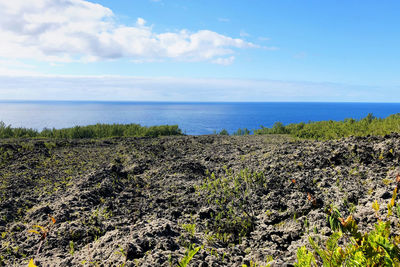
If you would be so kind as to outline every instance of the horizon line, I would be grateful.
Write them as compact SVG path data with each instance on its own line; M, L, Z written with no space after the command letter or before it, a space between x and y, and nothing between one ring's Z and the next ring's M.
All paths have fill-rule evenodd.
M230 104L228 103L235 104L246 103L250 104L252 103L256 104L269 103L327 103L334 103L341 104L339 103L358 104L400 104L400 102L390 102L378 101L374 102L368 101L289 101L285 100L279 101L178 101L180 100L174 101L146 100L94 100L86 99L74 100L70 99L60 100L61 99L56 100L34 99L0 99L0 103L3 102L75 102L98 103L160 103L160 104L164 103L191 104L191 103L196 104L225 104L223 103Z

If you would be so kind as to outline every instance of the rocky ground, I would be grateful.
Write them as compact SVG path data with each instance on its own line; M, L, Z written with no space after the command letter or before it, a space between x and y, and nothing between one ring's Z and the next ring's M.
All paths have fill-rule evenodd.
M156 138L118 138L102 140L0 140L0 266L26 266L31 258L40 266L175 266L183 260L190 246L194 249L200 247L188 266L240 266L252 263L277 266L290 265L295 262L297 247L308 244L308 235L325 239L331 232L326 220L328 206L335 205L345 216L352 212L361 230L369 230L377 220L371 203L376 199L384 208L392 195L396 176L399 172L400 135L394 134L384 137L366 137L350 138L337 141L297 141L284 136L187 136ZM237 193L222 192L228 188ZM225 204L232 211L224 211ZM251 181L242 177L253 177Z

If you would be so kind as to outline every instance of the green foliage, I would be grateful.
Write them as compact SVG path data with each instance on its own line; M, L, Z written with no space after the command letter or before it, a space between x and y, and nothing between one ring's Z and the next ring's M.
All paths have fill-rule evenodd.
M138 124L100 124L84 126L76 126L71 128L57 129L48 129L46 128L39 132L33 129L19 128L12 128L10 125L6 126L4 122L0 122L0 138L30 138L37 137L54 138L67 138L71 139L92 138L123 137L153 137L175 135L181 135L182 133L177 125L166 125L145 127Z
M261 129L256 130L255 129L254 134L258 135L265 134L290 134L288 126L284 126L281 122L275 122L272 128L267 128L263 126L261 126Z
M214 210L213 219L209 226L214 233L214 237L225 244L234 243L240 243L242 237L247 236L254 228L254 196L258 190L262 190L265 186L265 178L263 173L251 172L247 169L243 170L237 174L233 174L232 170L225 168L225 174L217 178L214 173L207 177L199 189L208 205Z
M251 131L246 128L242 128L244 129L239 128L236 132L233 133L233 135L237 136L250 135Z
M333 231L342 231L342 225L339 219L340 217L341 219L341 215L339 211L336 207L332 206L331 206L329 211L329 215L327 216L327 220L330 227Z
M289 124L285 126L280 122L275 123L272 128L268 128L261 126L261 129L254 130L254 134L258 135L267 134L289 134L294 137L301 138L325 140L332 139L337 139L350 136L382 135L393 133L394 132L400 132L400 113L392 115L384 119L374 117L371 113L361 120L356 120L351 118L340 121L322 121L305 123Z
M182 228L187 232L188 232L191 238L194 238L196 232L195 228L196 230L196 225L194 224L182 224Z
M296 267L313 266L311 265L313 262L314 266L316 264L314 256L312 253L313 252L308 251L306 247L304 246L302 247L300 247L297 252L297 256L298 262L297 262L293 265Z
M187 249L185 255L178 264L178 267L186 267L192 259L194 256L199 250L203 248L203 246L195 247L194 246L192 243Z
M38 131L33 129L21 128L13 128L9 125L7 126L4 122L0 121L0 138L26 138L35 137L38 135Z
M115 254L119 254L119 255L123 256L124 260L122 261L125 261L121 264L117 266L122 267L124 267L126 264L127 258L127 254L123 247L120 244L119 246L119 250L115 252Z
M331 229L334 231L323 247L311 237L309 237L309 242L315 253L310 252L304 247L299 248L297 254L297 262L294 266L320 266L321 264L325 267L344 266L400 266L400 237L395 235L399 232L391 229L392 220L383 221L379 220L373 230L364 234L358 231L358 226L351 215L344 221L338 210L331 207L329 211L328 219ZM388 205L388 213L387 218L389 219L392 214L391 210L394 206L394 203L397 196L397 186L393 193L393 196ZM376 213L380 210L377 202L374 202L373 207Z
M219 135L229 135L228 131L226 129L222 129L219 133Z
M245 264L242 264L242 267L269 267L272 265L270 264L262 265L258 263L251 260L249 264L249 266ZM269 262L273 260L272 256L268 256L267 258L267 262Z
M75 251L74 246L74 242L71 240L70 239L69 245L70 249L69 252L71 255L72 256L73 256Z

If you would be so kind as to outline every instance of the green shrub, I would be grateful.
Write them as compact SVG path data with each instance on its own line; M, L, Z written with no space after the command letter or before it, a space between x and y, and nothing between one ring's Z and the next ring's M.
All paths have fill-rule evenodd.
M246 128L242 128L244 129L239 128L236 132L233 133L233 135L237 136L250 135L251 131Z
M222 129L219 133L219 135L229 135L228 131L226 129Z
M33 129L21 128L13 128L9 125L7 126L4 122L0 121L0 138L13 138L17 137L18 138L24 138L35 137L39 134L38 133L37 131Z
M254 195L265 187L265 178L263 173L253 172L246 169L237 174L233 174L232 170L225 168L225 174L217 178L213 172L209 175L198 189L207 205L211 207L214 211L212 220L209 225L211 231L214 232L214 237L226 245L230 243L240 243L242 238L249 235L253 229L255 221L254 204Z
M173 135L181 135L182 133L177 125L166 125L146 127L138 124L100 124L84 126L76 126L71 128L57 129L51 129L45 128L40 132L34 129L18 128L12 128L10 125L6 126L4 122L0 122L0 138L22 138L20 137L29 138L37 137L54 138L67 138L71 139L94 138L120 137L124 136L129 137L153 137Z
M336 139L351 136L382 135L389 134L393 132L400 132L400 113L389 116L385 119L377 118L371 114L360 120L351 119L346 119L342 121L323 121L304 123L304 122L296 124L289 124L285 126L279 122L275 123L272 128L268 128L261 126L261 129L254 130L254 134L258 135L267 134L289 134L294 137L310 139L321 139L319 140Z

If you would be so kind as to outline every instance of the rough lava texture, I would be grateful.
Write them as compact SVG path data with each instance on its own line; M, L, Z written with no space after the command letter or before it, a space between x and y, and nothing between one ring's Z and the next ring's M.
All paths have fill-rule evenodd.
M204 245L190 262L190 266L240 266L251 261L264 265L272 255L272 266L290 266L295 262L297 247L307 245L309 235L326 239L331 232L326 221L326 210L332 203L345 215L352 210L361 230L368 231L377 220L371 205L375 199L384 207L391 196L399 170L400 147L400 134L382 137L353 137L336 141L297 141L284 136L190 136L155 138L117 138L102 140L0 140L0 266L25 266L32 257L38 266L174 266L184 257L188 244ZM254 209L255 219L254 230L239 243L225 245L220 242L211 242L207 226L213 221L212 210L197 189L211 171L221 176L227 168L236 173L246 168L255 172L262 172L267 180L264 192L255 195L249 200ZM40 235L29 230L43 231L33 225L41 225L48 232L42 243ZM188 231L185 225L194 225L194 231ZM51 224L51 216L56 219L55 225Z

